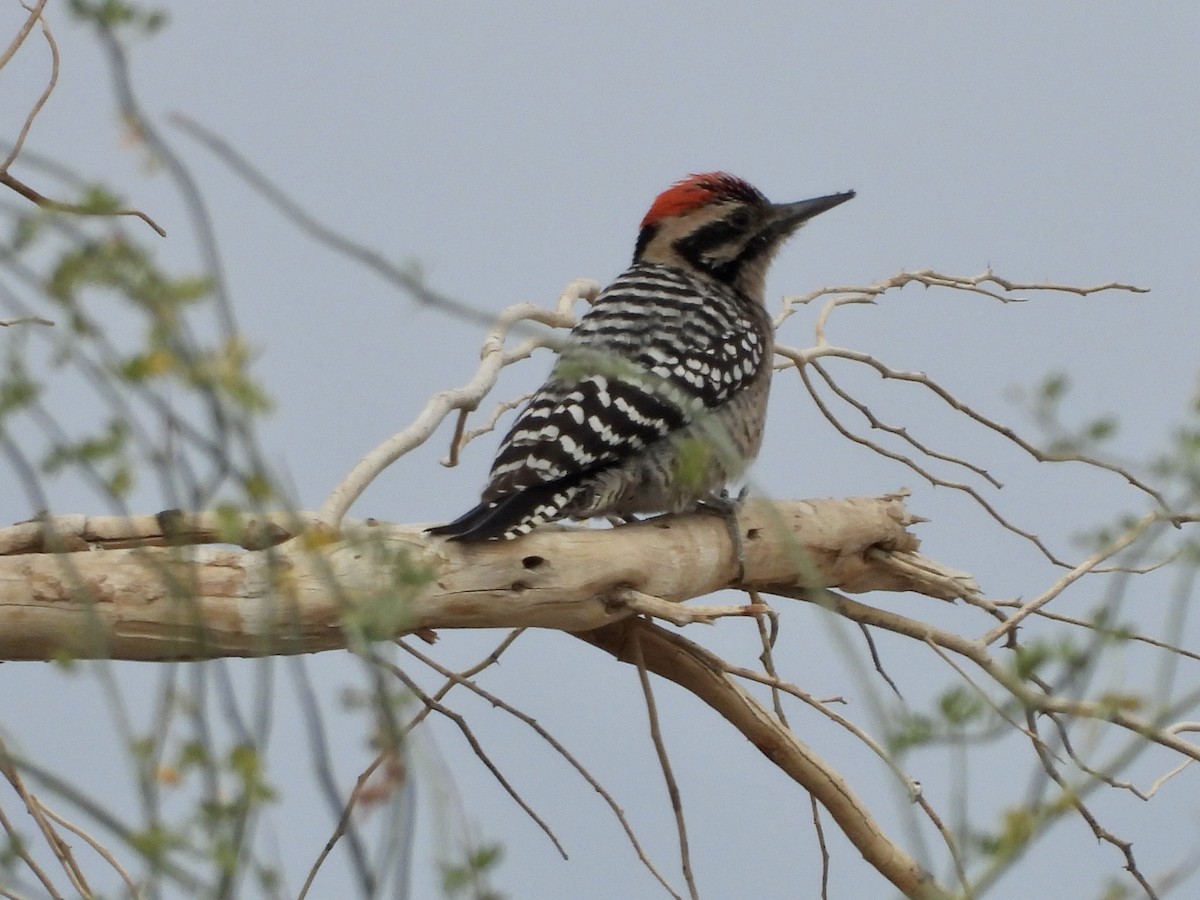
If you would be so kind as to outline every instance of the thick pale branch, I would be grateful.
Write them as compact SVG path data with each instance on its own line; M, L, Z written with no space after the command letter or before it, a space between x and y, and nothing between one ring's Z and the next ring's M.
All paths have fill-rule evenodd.
M59 655L147 660L302 653L346 647L348 628L375 639L424 629L537 626L573 631L592 629L632 616L629 591L677 603L730 586L738 568L724 520L710 514L668 517L613 529L546 529L517 541L464 545L429 539L419 527L360 522L336 536L317 527L276 546L251 551L185 544L186 536L212 537L211 524L176 517L165 531L175 546L153 527L163 516L126 520L143 532L125 535L125 549L92 549L120 544L112 519L104 543L85 539L84 519L73 531L15 555L0 556L0 659L47 659ZM913 591L944 599L970 594L970 581L919 557L901 497L803 501L750 501L738 514L746 558L744 586L835 587L847 592ZM275 522L272 538L287 529Z
M127 516L90 516L78 514L56 516L26 521L0 529L0 557L27 554L222 543L236 545L246 549L263 549L286 541L317 522L314 515L283 513L252 517L228 517L214 511L186 516L172 510L154 514Z

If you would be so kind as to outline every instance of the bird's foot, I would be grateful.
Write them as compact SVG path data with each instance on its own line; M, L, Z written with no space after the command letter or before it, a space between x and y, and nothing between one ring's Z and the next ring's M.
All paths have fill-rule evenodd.
M748 493L748 487L743 487L735 497L724 489L698 501L697 510L722 516L725 521L732 543L737 570L735 583L740 584L745 578L745 551L738 521L737 514Z
M603 517L613 526L616 527L629 524L636 524L641 521L635 514L611 514Z

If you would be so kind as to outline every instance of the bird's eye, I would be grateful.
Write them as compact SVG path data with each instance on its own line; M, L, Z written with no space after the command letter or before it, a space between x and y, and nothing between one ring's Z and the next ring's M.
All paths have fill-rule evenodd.
M746 207L742 206L735 209L728 218L727 221L734 227L740 230L748 228L753 223L753 217L752 212Z

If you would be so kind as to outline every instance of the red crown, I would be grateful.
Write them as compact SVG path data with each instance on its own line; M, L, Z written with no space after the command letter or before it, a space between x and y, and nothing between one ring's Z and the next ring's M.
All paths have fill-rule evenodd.
M738 199L751 202L765 202L763 195L746 181L725 172L712 172L701 174L694 174L674 184L658 196L640 224L643 228L667 217L685 214L701 207L716 199Z

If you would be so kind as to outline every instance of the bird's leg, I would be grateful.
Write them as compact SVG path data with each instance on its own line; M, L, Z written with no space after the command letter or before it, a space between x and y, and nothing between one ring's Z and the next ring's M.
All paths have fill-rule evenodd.
M698 511L703 511L719 515L724 519L732 542L737 568L736 583L741 584L745 575L745 552L737 517L737 513L748 493L748 486L744 486L735 497L731 497L728 491L724 489L698 501L697 506Z

